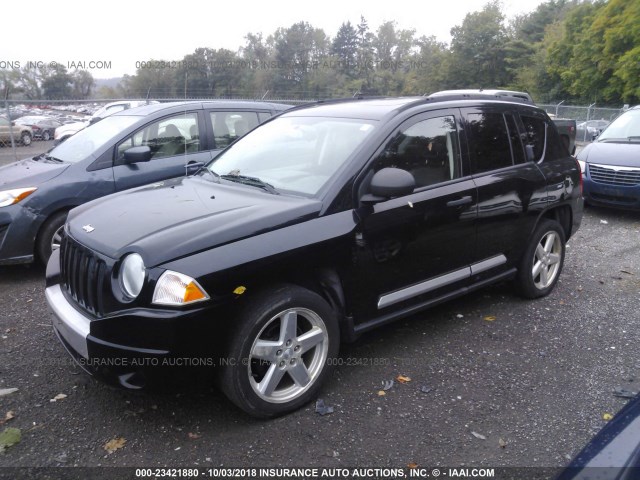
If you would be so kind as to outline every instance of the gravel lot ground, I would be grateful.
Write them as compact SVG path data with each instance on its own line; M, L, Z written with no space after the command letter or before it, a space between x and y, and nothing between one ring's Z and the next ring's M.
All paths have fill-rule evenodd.
M255 421L234 408L220 393L206 388L167 393L133 393L110 388L87 376L74 366L52 332L43 292L43 270L39 267L0 267L0 389L19 388L15 393L0 397L0 420L10 411L15 415L0 428L13 427L22 430L22 441L0 455L0 466L235 466L404 467L413 462L422 466L562 466L605 424L604 413L615 414L626 402L612 394L616 387L637 391L640 387L640 312L640 213L589 208L579 233L570 241L562 278L553 294L537 301L524 301L513 294L509 284L501 284L369 334L342 349L341 364L321 394L326 404L336 408L333 414L319 417L312 404L295 413L272 421ZM413 379L407 384L396 383L384 396L377 395L384 382L401 374ZM124 438L127 443L110 455L104 447L110 440ZM52 401L60 393L67 397Z

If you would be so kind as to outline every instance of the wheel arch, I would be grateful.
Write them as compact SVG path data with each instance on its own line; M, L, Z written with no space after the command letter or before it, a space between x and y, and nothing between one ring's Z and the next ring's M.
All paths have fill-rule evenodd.
M347 313L347 303L342 281L338 270L333 266L325 266L321 267L312 267L308 269L292 269L283 271L276 275L265 278L251 289L256 292L260 292L271 287L275 284L290 284L306 289L315 293L328 303L335 315L339 325L341 341L350 342L355 338L352 319Z
M38 257L39 255L38 250L38 246L40 242L42 233L44 229L52 217L60 213L64 212L68 213L72 209L76 207L76 205L67 205L58 208L48 213L43 219L38 226L33 245L34 250L34 254Z
M568 240L571 236L573 220L573 213L569 205L560 205L545 211L540 217L534 228L535 229L542 219L549 219L557 222L562 228L565 235L565 240Z

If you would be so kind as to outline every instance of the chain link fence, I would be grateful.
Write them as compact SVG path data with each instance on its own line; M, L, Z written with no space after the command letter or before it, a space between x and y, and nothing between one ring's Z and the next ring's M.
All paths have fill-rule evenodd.
M548 114L553 115L557 118L576 119L577 129L576 141L581 142L589 142L593 140L594 136L598 134L610 123L625 110L629 106L618 108L612 108L598 107L594 104L587 106L578 106L564 105L562 102L557 104L538 105L542 108L546 110Z

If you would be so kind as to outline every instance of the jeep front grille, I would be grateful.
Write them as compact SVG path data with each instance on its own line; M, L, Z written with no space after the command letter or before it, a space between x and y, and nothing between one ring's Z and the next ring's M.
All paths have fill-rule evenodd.
M634 186L640 184L640 168L628 167L611 167L603 165L589 164L589 170L591 178L593 181L598 183L615 186Z
M93 252L65 235L61 243L60 252L60 261L62 282L63 288L77 304L95 316L100 317L104 314L104 290L109 285L108 278L108 271L106 263Z

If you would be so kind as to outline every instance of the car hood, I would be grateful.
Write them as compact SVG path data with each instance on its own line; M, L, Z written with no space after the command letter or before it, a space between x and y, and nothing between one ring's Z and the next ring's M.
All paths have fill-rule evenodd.
M630 167L640 167L640 143L616 143L594 142L585 147L578 157L581 160L591 163L606 165Z
M69 167L70 164L57 163L48 162L44 160L25 159L5 166L0 167L0 188L4 190L11 188L21 188L37 186L56 177Z
M95 200L72 210L69 216L68 231L70 235L84 245L109 257L116 259L128 252L137 252L142 255L146 265L150 267L247 237L297 223L317 216L322 204L318 200L271 194L253 187L220 184L196 177L171 180L126 191Z

